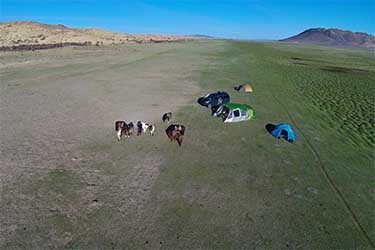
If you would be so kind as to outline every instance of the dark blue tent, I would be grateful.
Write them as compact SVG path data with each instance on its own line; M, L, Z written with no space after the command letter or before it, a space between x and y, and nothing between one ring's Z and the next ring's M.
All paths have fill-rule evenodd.
M275 127L271 132L271 134L275 137L279 139L284 138L290 142L294 142L296 139L295 133L292 128L291 125L287 124L280 124L276 126Z

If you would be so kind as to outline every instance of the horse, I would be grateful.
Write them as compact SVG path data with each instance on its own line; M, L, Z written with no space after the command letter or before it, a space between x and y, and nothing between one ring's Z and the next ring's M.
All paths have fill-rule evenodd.
M141 121L138 121L137 124L137 136L141 135L141 134L146 132L149 131L150 135L154 136L155 128L155 126L151 124L145 123Z
M130 136L133 135L134 131L134 126L133 122L130 122L128 125L128 131Z
M167 112L169 113L165 113L162 117L162 121L165 122L166 120L168 124L169 123L172 117L172 113L171 112Z
M166 129L166 133L170 141L176 140L180 147L182 145L184 133L185 131L185 126L183 125L178 125L172 124Z
M124 134L125 137L130 137L133 133L134 128L134 124L131 122L128 124L127 125L125 121L116 121L115 124L115 130L117 134L117 138L119 142Z

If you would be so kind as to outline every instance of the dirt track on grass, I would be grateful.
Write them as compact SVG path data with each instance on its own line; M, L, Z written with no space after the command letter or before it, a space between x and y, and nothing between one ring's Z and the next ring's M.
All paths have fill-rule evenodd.
M195 43L178 43L180 44L130 45L110 47L93 47L67 48L33 52L3 53L0 58L1 69L0 102L0 150L1 192L0 219L1 223L0 242L4 242L4 247L21 246L31 247L35 246L60 247L69 243L73 237L60 222L61 218L52 216L57 210L62 217L72 218L80 214L79 210L85 207L89 213L103 204L95 198L97 186L109 180L104 176L99 174L95 164L104 160L110 161L110 155L95 155L96 150L81 152L86 145L100 145L104 143L118 143L115 139L114 120L158 122L164 112L176 110L193 99L199 90L193 77L194 73L208 59L201 56L202 45ZM124 166L130 169L122 191L132 196L134 208L140 208L149 188L158 174L157 166L163 159L155 155L144 159L143 169L139 164ZM33 235L29 243L18 245L14 242L23 237L26 242L28 237L24 234ZM50 228L39 226L46 221L58 226ZM132 190L132 186L138 186L137 191Z

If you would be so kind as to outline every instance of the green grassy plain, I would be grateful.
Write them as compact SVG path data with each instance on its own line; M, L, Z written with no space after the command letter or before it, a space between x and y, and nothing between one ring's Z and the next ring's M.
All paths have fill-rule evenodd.
M170 246L183 248L189 246L211 248L301 248L307 249L338 248L359 248L374 247L374 135L375 127L374 122L375 64L373 52L354 51L339 49L280 44L239 43L235 42L220 44L225 48L222 52L212 55L213 63L201 72L199 82L206 91L222 89L230 92L233 101L252 105L257 113L257 120L236 124L224 124L210 116L208 111L196 105L186 108L179 113L178 120L184 121L188 128L187 137L192 143L184 146L183 151L176 158L176 151L171 151L167 158L168 166L158 182L159 192L168 190L177 197L163 206L167 212L159 220L160 228L173 228L165 237L173 239L172 235L191 235L181 240L176 238ZM295 144L279 141L269 135L263 127L268 123L278 124L282 122L291 123L295 127L298 139ZM250 83L255 91L251 94L237 93L230 89L235 85L244 82ZM191 200L184 198L185 193L191 193Z
M25 193L38 195L36 208L49 207L48 216L32 226L32 230L26 233L21 227L4 243L3 247L33 248L37 245L70 249L240 249L335 249L373 248L375 243L374 216L374 132L375 54L370 51L338 49L316 46L304 46L270 43L250 43L230 41L204 41L196 44L183 52L173 52L175 56L199 55L207 62L185 76L200 87L199 93L188 95L188 102L180 107L172 122L186 125L185 141L180 149L175 141L170 143L164 132L167 125L156 122L156 135L134 138L117 143L111 130L103 132L106 136L97 137L79 147L79 157L85 159L72 170L51 170L47 176L26 187ZM255 109L257 118L252 121L230 124L225 124L210 115L210 111L196 103L198 96L214 90L224 90L230 93L232 102L247 103ZM298 140L293 144L273 138L264 128L268 124L289 123L294 126ZM169 60L161 60L166 54L155 55L135 63L146 72L154 60L168 64ZM245 82L253 85L254 93L238 93L233 90L234 86ZM177 95L182 91L176 87L169 95ZM120 65L124 71L131 65Z

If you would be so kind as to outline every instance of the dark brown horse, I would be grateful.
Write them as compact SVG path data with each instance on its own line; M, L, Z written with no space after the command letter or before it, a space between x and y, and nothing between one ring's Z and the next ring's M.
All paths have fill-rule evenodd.
M179 145L180 147L182 143L185 130L185 126L181 125L177 125L173 124L166 129L166 133L168 137L171 141L176 140Z

